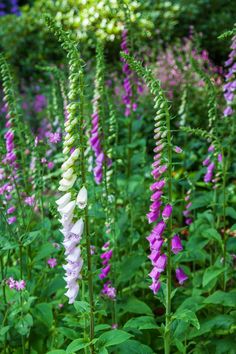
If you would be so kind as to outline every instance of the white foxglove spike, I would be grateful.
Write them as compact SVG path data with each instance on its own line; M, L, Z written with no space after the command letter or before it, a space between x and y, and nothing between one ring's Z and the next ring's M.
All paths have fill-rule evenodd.
M80 209L84 209L87 205L87 189L83 186L80 190L77 196L76 202Z

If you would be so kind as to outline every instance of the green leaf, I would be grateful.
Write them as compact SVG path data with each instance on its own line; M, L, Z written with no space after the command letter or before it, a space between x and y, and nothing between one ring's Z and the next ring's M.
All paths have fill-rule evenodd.
M206 333L221 329L222 330L226 330L230 328L235 322L234 318L232 316L228 315L217 315L215 317L201 321L201 328L198 330L192 329L188 334L188 338L191 339L195 337L201 336Z
M133 255L129 257L125 257L123 262L121 263L120 270L119 282L126 282L128 281L137 274L138 269L140 269L142 264L143 264L146 259L147 258L143 255Z
M58 330L58 332L62 334L67 338L70 338L68 339L72 340L76 339L78 335L76 331L70 328L64 327L59 327Z
M131 339L132 335L124 331L120 330L112 330L102 334L99 338L98 343L97 341L98 346L100 345L103 347L107 347L120 344L121 343L126 342L130 337Z
M128 320L124 326L124 328L133 328L141 330L148 329L157 329L158 327L156 323L154 318L149 316L142 316L135 318L130 318L132 319Z
M186 353L186 350L184 345L181 341L176 338L175 337L174 342L177 348L180 353Z
M36 313L37 318L44 324L49 328L51 328L53 321L53 317L52 308L51 304L47 303L40 303L35 306L34 310Z
M236 290L234 290L228 293L218 290L207 298L205 299L204 303L209 304L213 304L217 305L217 304L225 306L234 307L236 307Z
M23 242L23 246L27 246L37 239L40 239L41 231L39 230L35 231L29 233L25 235L24 236L22 242Z
M206 237L211 240L213 240L211 239L218 241L221 245L222 243L222 239L221 235L217 232L218 231L212 228L210 228L202 232L202 236Z
M53 350L46 353L47 354L64 354L67 352L63 350L58 349L60 350Z
M183 321L187 323L192 324L195 328L200 329L200 325L198 319L196 315L193 311L186 309L182 310L178 310L173 316L172 319L182 320Z
M4 336L8 331L10 327L11 326L4 326L0 328L0 336Z
M90 306L88 302L82 301L75 301L74 306L76 310L77 311L81 313L89 313L90 311Z
M226 268L219 268L215 266L210 266L212 267L207 268L204 273L203 276L203 287L204 287L209 284L210 280L211 281L217 277L226 270L224 269Z
M70 343L66 350L66 354L72 354L77 351L82 349L88 347L90 343L83 338L78 338L80 339L77 339Z
M124 343L117 346L116 351L117 354L152 354L154 353L152 349L148 346L141 343L135 340L129 340Z
M231 207L227 207L226 210L226 215L232 217L230 218L236 219L236 210L235 209Z
M127 303L124 307L124 313L128 312L130 313L143 314L152 315L152 311L150 307L144 302L135 298L130 298Z
M55 253L55 248L51 243L47 242L48 243L43 244L37 252L36 256L34 258L34 262L36 263L40 260L45 258L49 256L51 256L51 254Z
M20 318L15 327L17 331L19 334L24 336L29 334L30 330L30 329L33 325L33 317L29 314L28 314L22 318Z
M107 349L105 347L101 347L103 348L100 348L98 354L108 354L109 353Z

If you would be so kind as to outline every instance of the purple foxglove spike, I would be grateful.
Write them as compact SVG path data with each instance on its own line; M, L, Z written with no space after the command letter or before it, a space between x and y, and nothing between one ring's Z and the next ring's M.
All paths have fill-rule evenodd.
M154 282L154 280L157 281L160 277L161 273L159 272L158 271L156 267L155 266L149 274L149 275L153 280Z
M161 284L158 280L157 282L153 282L151 286L148 287L154 292L152 293L157 294L158 290L159 291Z
M178 235L174 235L172 239L171 240L171 249L174 254L178 254L179 252L183 250L183 248L181 242L181 241Z
M161 164L161 160L156 160L152 165L153 168L159 167Z
M164 208L163 213L162 211L162 216L164 221L168 220L172 213L172 206L169 204L167 204Z
M176 276L177 280L181 286L188 278L188 277L181 268L177 268L176 271Z
M157 269L158 272L161 273L165 270L166 265L167 261L167 256L164 254L163 254L159 256L157 260L156 259L153 261L154 265Z

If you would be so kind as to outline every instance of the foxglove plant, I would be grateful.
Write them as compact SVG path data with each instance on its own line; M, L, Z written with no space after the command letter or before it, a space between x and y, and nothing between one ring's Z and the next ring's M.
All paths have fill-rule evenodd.
M173 208L172 189L172 149L173 151L170 123L170 116L168 103L161 88L160 82L154 78L150 69L143 67L141 63L137 61L132 57L124 53L122 55L128 63L132 69L136 71L139 76L143 78L154 97L156 112L155 120L154 138L156 145L154 149L154 161L152 165L152 174L154 182L150 187L152 192L151 199L152 203L150 207L150 211L147 215L149 223L153 223L157 221L150 234L147 238L149 242L151 253L149 257L152 263L153 269L149 275L152 279L151 290L156 294L160 288L162 275L166 268L167 272L166 318L164 341L165 353L170 354L170 337L171 315L171 294L172 284L171 286L172 258L171 253L178 254L182 249L181 241L178 235L173 236L172 215ZM177 279L182 285L183 277L179 278L179 272L177 272ZM168 232L168 236L164 239L164 235L166 228Z
M66 271L66 281L68 290L66 294L70 303L74 302L78 292L79 288L77 281L81 276L81 269L83 265L83 261L81 255L81 249L78 245L84 230L86 241L86 245L88 276L89 299L90 305L90 345L91 353L94 353L94 346L93 342L94 334L94 310L93 287L91 256L91 248L89 232L89 225L87 199L86 176L86 168L84 152L85 147L84 134L84 85L83 62L78 51L76 42L72 39L71 35L66 32L60 27L50 18L46 16L46 21L50 30L54 33L64 50L66 50L69 63L69 81L70 85L68 97L70 101L67 108L68 112L68 117L65 123L65 134L63 146L64 162L62 166L62 175L59 190L64 193L61 198L57 200L58 210L61 216L62 230L64 237L63 246L64 244L67 263L64 267ZM82 184L77 190L78 180L79 176ZM80 156L80 164L77 163ZM80 215L77 217L78 211Z

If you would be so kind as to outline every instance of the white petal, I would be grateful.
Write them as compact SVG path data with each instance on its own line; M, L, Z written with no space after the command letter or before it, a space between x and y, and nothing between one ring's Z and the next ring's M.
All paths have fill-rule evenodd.
M70 179L72 176L74 172L73 168L69 168L67 171L63 172L62 177L68 179Z
M73 235L74 234L78 236L81 236L83 232L84 227L84 223L82 218L80 218L73 226L70 231Z
M74 150L70 157L73 161L77 160L79 156L80 151L78 147L77 149Z
M81 251L80 247L75 247L71 253L66 257L66 260L73 262L78 262L80 258Z
M63 171L65 171L69 169L74 163L74 162L71 157L72 155L63 163L63 164L61 168L62 168Z
M74 210L76 204L75 201L72 201L67 204L61 209L59 211L61 214L66 216L67 218L70 217Z
M59 183L61 185L59 186L66 187L72 188L75 182L77 177L75 176L77 175L72 175L72 177L70 179L62 178Z
M80 209L84 209L86 207L87 203L87 189L83 186L80 190L77 196L77 205L78 205Z
M62 197L57 200L56 199L56 204L61 207L62 207L68 203L71 199L71 193L69 192L65 194Z

